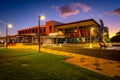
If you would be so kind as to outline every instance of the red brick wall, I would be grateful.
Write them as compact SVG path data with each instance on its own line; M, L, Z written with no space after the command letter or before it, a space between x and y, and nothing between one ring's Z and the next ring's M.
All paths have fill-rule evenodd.
M49 35L49 33L53 33L54 31L54 21L50 21L46 22L46 34ZM51 27L51 32L50 29L50 25Z

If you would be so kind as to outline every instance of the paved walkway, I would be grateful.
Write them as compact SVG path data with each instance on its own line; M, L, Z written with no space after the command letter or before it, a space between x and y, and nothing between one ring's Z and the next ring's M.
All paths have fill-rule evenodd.
M93 57L83 55L72 53L57 51L58 50L44 49L42 47L42 51L43 51L59 55L69 56L68 57L65 61L70 63L73 64L74 64L81 67L94 71L98 73L100 73L110 77L120 76L120 62L112 60L105 59Z
M95 72L103 74L107 76L112 77L119 76L120 78L120 61L117 61L105 59L94 57L87 56L73 53L64 52L50 49L42 48L41 47L41 51L47 52L50 53L60 55L69 57L64 61L78 66L85 68L89 70L95 71ZM38 50L38 46L25 46L23 47L23 45L16 45L18 46L10 47L9 48L28 48Z

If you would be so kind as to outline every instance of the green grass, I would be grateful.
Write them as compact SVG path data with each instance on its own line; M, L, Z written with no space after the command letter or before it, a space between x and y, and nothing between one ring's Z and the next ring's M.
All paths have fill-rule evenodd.
M2 48L1 50L0 48L0 80L111 80L111 78L105 76L88 70L82 68L68 63L64 62L65 56L60 56L43 52L39 53L38 52L34 50L22 49L7 49Z

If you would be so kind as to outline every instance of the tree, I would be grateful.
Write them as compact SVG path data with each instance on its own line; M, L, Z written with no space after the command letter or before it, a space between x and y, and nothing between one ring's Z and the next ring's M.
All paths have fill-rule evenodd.
M116 33L116 36L114 36L111 38L111 42L120 42L120 31Z

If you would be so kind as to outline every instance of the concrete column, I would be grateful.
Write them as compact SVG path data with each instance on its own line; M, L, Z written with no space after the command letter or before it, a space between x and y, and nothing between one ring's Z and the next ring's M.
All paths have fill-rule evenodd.
M57 44L57 34L56 36L56 46Z
M89 30L90 34L89 36L90 40L89 38L89 43L91 43L91 26L89 26Z
M86 42L88 42L87 35L87 28L85 28L85 34Z
M30 36L32 37L32 42L34 42L34 36Z
M22 42L25 42L25 36L22 37Z

